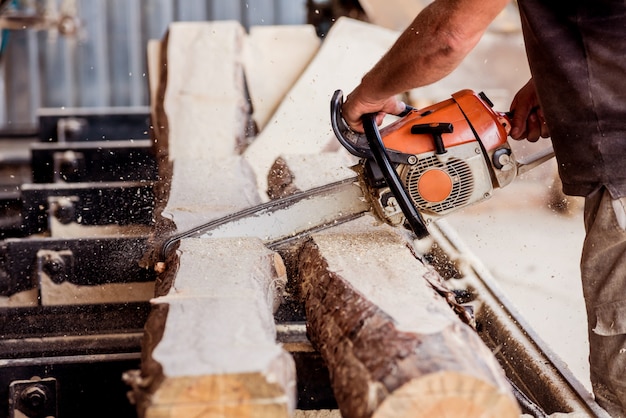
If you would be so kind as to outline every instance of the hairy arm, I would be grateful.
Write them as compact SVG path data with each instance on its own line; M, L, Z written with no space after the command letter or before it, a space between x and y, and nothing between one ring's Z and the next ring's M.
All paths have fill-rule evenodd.
M362 131L361 116L366 113L378 113L377 122L380 123L385 113L400 113L405 107L392 96L406 91L433 83L443 78L455 69L478 42L490 23L506 5L510 0L436 0L423 10L400 36L391 48L363 78L360 85L348 96L343 108L343 117L353 129Z

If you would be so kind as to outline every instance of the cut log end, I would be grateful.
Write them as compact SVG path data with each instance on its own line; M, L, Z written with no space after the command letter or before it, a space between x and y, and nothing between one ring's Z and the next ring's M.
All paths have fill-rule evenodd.
M513 398L507 393L481 379L474 378L465 374L454 372L442 372L411 380L385 398L372 417L377 418L390 418L411 417L418 418L445 417L464 418L477 417L486 418L519 417L519 409Z

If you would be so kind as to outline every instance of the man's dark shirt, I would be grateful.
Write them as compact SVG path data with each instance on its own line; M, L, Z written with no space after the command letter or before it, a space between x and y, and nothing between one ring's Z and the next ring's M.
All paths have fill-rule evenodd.
M523 32L531 71L551 135L563 185L563 191L567 194L584 196L605 185L614 199L626 196L626 0L519 0Z

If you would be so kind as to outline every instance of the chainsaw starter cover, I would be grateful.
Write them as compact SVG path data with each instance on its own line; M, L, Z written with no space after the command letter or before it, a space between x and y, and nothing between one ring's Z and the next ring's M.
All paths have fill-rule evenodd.
M421 197L428 202L437 203L441 202L448 198L452 192L453 188L453 182L449 175L446 171L439 169L429 169L420 176L417 187Z

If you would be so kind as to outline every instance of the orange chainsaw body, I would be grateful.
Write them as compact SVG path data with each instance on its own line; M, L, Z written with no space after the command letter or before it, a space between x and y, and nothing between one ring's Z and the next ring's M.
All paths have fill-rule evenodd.
M397 120L378 130L373 115L364 115L365 136L350 130L341 117L342 96L340 90L336 91L331 104L331 123L339 142L353 155L360 157L364 170L364 178L370 189L374 208L380 218L393 225L408 222L418 236L426 234L424 217L445 215L460 208L488 199L494 188L506 186L516 177L515 159L507 139L512 124L507 114L492 110L493 105L483 93L477 93L466 89L452 94L451 98L421 109L410 108Z
M444 123L451 123L454 128L452 133L442 135L443 142L446 148L453 147L480 139L485 150L490 151L506 143L510 122L506 116L493 110L487 103L471 90L462 90L452 95L452 98L422 109L413 109L404 117L390 124L381 131L383 142L386 148L407 154L418 155L435 151L432 135L428 134L411 134L411 127L416 124Z

